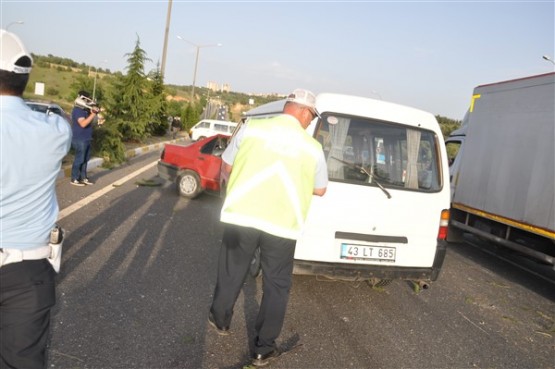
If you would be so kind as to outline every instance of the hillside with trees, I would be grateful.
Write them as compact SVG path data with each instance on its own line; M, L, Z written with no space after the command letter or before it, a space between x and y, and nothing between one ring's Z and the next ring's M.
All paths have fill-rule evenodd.
M453 131L459 128L460 127L462 122L459 120L455 120L439 115L435 116L440 126L444 139L447 139L451 133Z
M127 65L125 73L119 72L112 73L109 69L97 68L65 58L50 55L44 56L32 54L35 63L23 98L54 101L70 112L78 91L85 90L93 94L101 108L105 123L94 131L94 155L102 157L108 166L124 161L124 142L144 142L148 137L166 135L168 126L168 117L180 116L183 125L181 129L187 130L202 118L215 118L206 114L212 111L211 104L226 106L228 116L224 119L232 121L240 121L242 113L254 107L283 98L277 95L255 96L256 105L250 105L249 101L253 96L241 93L220 91L215 92L203 87L195 87L195 95L191 101L192 86L165 85L159 66L149 72L145 71L145 63L149 61L138 36L133 50L127 54ZM444 137L448 137L449 133L460 126L459 121L437 115ZM44 84L44 95L34 94L36 83Z

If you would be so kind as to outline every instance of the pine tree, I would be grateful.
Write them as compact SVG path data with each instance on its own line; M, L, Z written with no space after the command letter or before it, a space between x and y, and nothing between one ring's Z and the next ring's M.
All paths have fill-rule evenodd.
M164 85L163 77L158 63L156 69L149 74L149 85L148 89L151 100L149 104L151 120L149 121L148 132L153 135L162 135L166 133L168 126L167 114L168 106Z
M107 103L110 114L110 119L117 123L118 129L123 136L123 141L136 141L140 142L150 135L147 129L150 118L152 114L151 99L149 95L148 81L144 72L144 66L146 61L151 61L146 57L146 53L140 46L140 40L138 36L133 52L126 54L128 63L126 75L117 76L113 84L109 99Z

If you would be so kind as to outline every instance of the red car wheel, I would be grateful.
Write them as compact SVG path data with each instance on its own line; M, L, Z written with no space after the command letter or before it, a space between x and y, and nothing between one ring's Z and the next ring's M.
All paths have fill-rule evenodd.
M195 172L191 170L186 170L178 177L177 184L177 188L180 195L184 197L193 199L199 195L202 191L199 175Z

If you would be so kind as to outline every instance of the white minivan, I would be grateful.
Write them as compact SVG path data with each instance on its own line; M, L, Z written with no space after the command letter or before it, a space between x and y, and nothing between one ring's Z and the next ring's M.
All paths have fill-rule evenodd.
M322 197L314 196L302 236L296 244L294 274L317 275L333 279L366 281L373 286L384 286L394 279L410 280L427 289L429 282L437 279L446 253L446 238L450 201L449 170L443 137L438 122L431 113L375 99L335 94L325 93L317 96L316 106L321 116L313 121L306 131L321 143L327 160L329 182L326 194ZM281 113L285 99L258 107L245 113L245 124L254 117L269 116Z
M228 121L207 119L203 119L194 125L189 131L189 135L191 140L195 141L214 136L218 134L224 134L231 135L238 123Z

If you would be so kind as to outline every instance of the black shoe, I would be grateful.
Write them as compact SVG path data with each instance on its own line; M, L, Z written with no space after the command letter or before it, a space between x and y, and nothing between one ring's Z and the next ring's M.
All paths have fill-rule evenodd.
M262 367L268 365L272 359L274 359L280 356L282 354L281 353L277 348L266 354L256 354L253 356L252 365L256 366L257 367Z
M216 323L212 313L210 313L209 316L208 321L211 326L216 330L218 334L223 336L228 335L229 335L229 327L219 327Z

